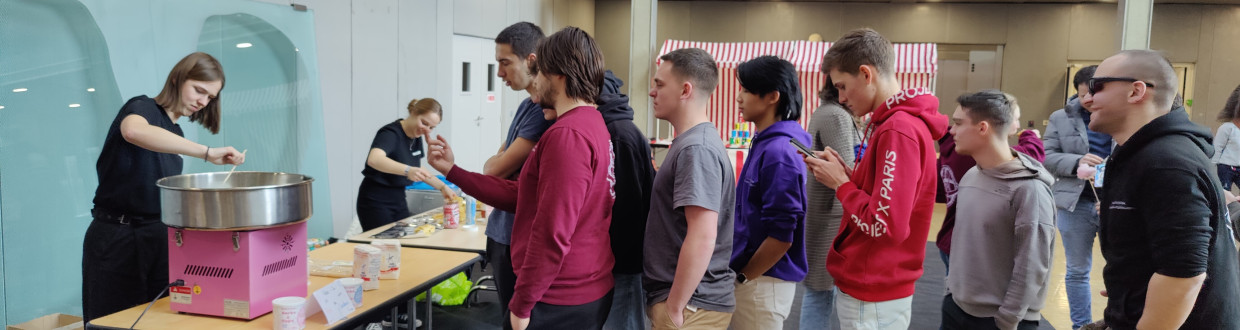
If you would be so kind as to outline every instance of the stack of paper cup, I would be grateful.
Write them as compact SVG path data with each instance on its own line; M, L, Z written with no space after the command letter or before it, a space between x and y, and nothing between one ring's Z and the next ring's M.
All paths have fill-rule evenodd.
M292 296L276 298L272 301L273 309L273 330L299 330L305 328L305 321L306 317L305 312L306 298Z
M380 279L398 279L400 274L401 254L401 246L399 240L385 239L371 241L371 245L381 248L384 260L380 268Z
M365 280L358 278L342 278L337 280L345 289L347 294L352 301L355 308L362 307L363 290L361 287Z
M364 280L362 287L366 291L379 289L379 279L381 267L383 260L382 250L376 247L368 245L357 245L354 250L353 277Z

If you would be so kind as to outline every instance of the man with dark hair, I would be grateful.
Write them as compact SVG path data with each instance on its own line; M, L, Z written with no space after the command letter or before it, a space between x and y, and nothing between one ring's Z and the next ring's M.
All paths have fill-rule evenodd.
M483 174L511 180L517 179L521 169L532 149L552 122L544 118L541 107L527 97L519 106L510 125L505 143L496 154L486 161L483 168ZM499 66L497 74L513 91L528 91L534 77L529 72L529 65L535 58L534 50L538 43L544 36L540 28L530 22L520 22L503 29L496 38L495 56ZM512 297L515 281L510 254L512 226L514 215L510 210L497 209L489 216L486 231L487 239L487 254L490 259L504 317L508 315L508 303ZM503 322L505 329L511 329L510 322Z
M794 139L801 144L809 144L811 139L797 121L801 115L801 95L795 68L791 63L774 56L762 56L742 63L736 68L741 90L737 99L743 119L755 124L755 135L736 190L736 212L731 269L738 273L735 288L736 307L732 321L733 330L779 329L790 312L795 295L796 283L803 280L808 270L804 244L805 196L806 169L796 148L789 141Z
M1008 137L1019 130L1019 108L1014 97L997 90L985 90L977 93L961 95L957 100L959 105L952 116L951 134L955 137L954 152L973 158L977 164L964 175L960 182L957 207L958 216L951 243L955 256L949 260L954 271L949 273L946 281L948 292L942 303L942 329L1030 329L1037 329L1046 297L1055 233L1054 205L1050 185L1054 179L1036 158L1017 152L1008 145Z
M1112 135L1117 145L1103 169L1100 223L1100 245L1106 264L1103 275L1108 295L1105 322L1112 329L1240 329L1240 277L1237 273L1237 251L1226 216L1225 198L1209 156L1213 152L1208 130L1190 121L1185 110L1174 106L1178 79L1169 62L1157 52L1146 50L1128 50L1104 60L1088 83L1089 92L1082 101L1091 113L1090 129Z
M710 96L718 80L718 69L712 57L700 48L678 49L662 56L649 91L655 117L671 122L677 134L654 181L644 251L644 281L651 324L654 330L675 329L724 329L728 327L735 304L733 292L735 275L728 266L732 251L733 217L735 190L734 176L723 145L707 114Z
M614 262L608 233L615 193L613 187L615 180L612 170L614 163L610 138L601 115L592 103L598 98L604 75L601 51L590 36L578 28L569 27L546 38L536 49L534 88L546 119L556 121L545 133L534 148L516 182L467 171L453 165L454 157L452 150L442 136L432 141L429 163L468 193L497 208L515 210L512 238L512 261L516 279L514 294L509 304L509 317L514 329L558 329L570 324L577 329L601 329L610 309L614 280L611 272Z
M1088 92L1088 80L1092 78L1097 66L1088 66L1079 70L1072 79L1078 91L1067 102L1063 109L1057 110L1050 115L1046 133L1043 137L1046 153L1045 166L1056 178L1053 188L1057 211L1057 227L1062 237L1066 264L1064 279L1073 330L1092 323L1090 276L1092 268L1093 247L1099 228L1098 214L1095 206L1098 199L1090 182L1077 177L1077 169L1083 166L1090 168L1100 164L1111 154L1114 143L1109 135L1088 129L1090 114L1082 105L1082 100Z
M649 141L633 122L634 111L629 105L629 97L619 91L624 82L607 69L598 103L598 110L602 115L613 145L616 162L614 167L615 179L615 200L612 210L612 220L610 228L611 246L615 259L613 271L616 283L613 303L604 330L622 330L642 328L645 324L644 303L645 298L642 290L643 244L650 204L651 186L655 173Z
M874 113L867 128L868 146L854 169L847 168L836 150L829 149L804 159L819 182L834 190L844 209L843 223L827 259L827 269L834 278L838 293L835 300L836 311L844 329L906 329L910 322L912 297L916 280L921 277L927 238L934 205L936 179L934 143L946 133L948 119L937 111L938 100L925 88L902 90L894 71L894 50L890 42L872 29L860 29L847 33L832 46L824 57L823 68L840 92L840 101L856 116Z

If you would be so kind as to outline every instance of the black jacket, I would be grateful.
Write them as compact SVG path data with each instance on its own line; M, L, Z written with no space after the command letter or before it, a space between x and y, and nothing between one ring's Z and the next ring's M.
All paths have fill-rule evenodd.
M1114 329L1133 329L1143 314L1149 281L1155 273L1184 279L1206 273L1206 279L1191 313L1181 329L1240 329L1240 277L1237 273L1237 253L1221 187L1210 156L1213 152L1209 130L1191 122L1184 110L1177 108L1140 128L1124 145L1116 147L1106 166L1101 190L1100 243L1106 265L1102 274L1109 297L1104 319Z
M615 257L614 273L623 274L638 274L642 272L643 242L651 195L652 182L655 174L649 142L633 121L633 110L629 105L629 98L618 89L624 84L609 69L605 74L603 89L598 100L598 109L601 113L611 137L614 152L615 198L610 229L612 250Z

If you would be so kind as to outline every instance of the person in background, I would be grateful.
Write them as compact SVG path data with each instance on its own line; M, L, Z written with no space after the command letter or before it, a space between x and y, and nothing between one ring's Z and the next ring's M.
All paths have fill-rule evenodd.
M797 122L802 113L801 95L795 69L791 63L774 56L761 56L742 63L736 68L741 90L737 98L742 117L755 125L755 134L748 158L742 169L735 197L736 204L731 269L737 273L735 294L736 308L732 318L732 328L737 330L758 329L780 329L791 310L797 283L804 279L807 269L804 238L806 169L796 148L789 142L793 138L804 145L812 139Z
M934 143L946 133L948 119L938 112L938 100L925 88L902 90L894 69L895 56L892 44L873 29L857 29L849 32L834 43L823 59L823 67L840 92L840 101L856 116L872 115L864 135L870 140L855 168L846 167L837 150L829 149L803 159L819 182L834 190L844 209L843 223L827 259L827 269L833 277L838 290L834 302L842 327L846 329L906 329L911 321L911 306L916 280L922 276L926 244L933 212L935 190Z
M949 273L946 282L948 293L942 304L942 328L949 330L1001 329L1006 330L1034 330L1038 328L1047 293L1055 232L1054 203L1050 187L1054 178L1035 157L1016 152L1008 143L1008 137L1018 131L1020 110L1015 98L998 90L985 90L961 96L957 99L958 106L952 117L951 134L955 137L954 150L957 154L974 159L977 165L968 170L960 182L958 210L960 215L951 245L958 256L949 260L957 272Z
M735 307L734 285L735 273L728 267L732 252L735 199L735 178L723 144L713 123L709 121L707 106L718 81L718 67L710 54L699 48L677 49L661 56L649 93L652 100L654 116L672 124L677 134L654 180L643 261L646 300L653 329L727 329Z
M560 329L566 326L576 329L601 329L608 316L613 299L614 280L612 273L614 258L611 249L609 230L615 193L614 159L610 138L603 119L593 102L598 98L605 77L602 53L594 39L579 28L568 27L541 41L535 51L533 90L547 120L556 120L535 146L516 181L470 172L455 166L453 150L441 136L431 143L430 164L478 200L498 208L515 210L512 237L512 259L516 280L513 297L509 303L509 319L514 330L533 329Z
M543 117L542 107L528 97L520 103L509 127L506 139L498 153L487 160L483 168L483 174L510 180L517 179L523 166L532 150L552 122ZM525 91L532 94L533 77L529 67L535 59L535 47L544 37L543 31L537 26L528 22L520 22L503 29L495 39L495 54L499 67L497 74L513 91ZM511 260L511 238L514 215L513 210L497 209L489 215L486 231L487 241L487 255L493 268L493 273L500 301L502 315L506 318L508 314L508 304L512 297L515 283L515 277ZM511 322L503 322L503 329L511 330Z
M619 91L624 82L607 69L598 102L598 110L602 115L611 137L616 161L614 169L615 179L615 197L610 228L612 250L615 258L614 274L616 285L613 303L604 329L626 330L644 327L645 296L642 290L642 264L643 244L650 204L652 184L655 174L651 157L652 151L648 140L633 122L633 110L629 105L629 97Z
M183 57L171 70L160 93L153 99L143 95L133 97L122 106L110 126L96 165L98 182L91 212L93 219L86 231L83 243L82 272L82 296L83 318L86 322L141 304L154 301L169 284L167 228L161 221L160 191L155 184L158 179L181 174L183 167L183 156L200 158L215 165L243 164L246 156L231 146L211 147L186 139L177 121L183 117L200 124L214 135L219 132L222 119L220 97L225 81L222 65L208 53L196 52Z
M835 197L835 191L816 181L810 179L806 184L807 204L805 220L805 246L808 265L807 275L802 283L804 287L799 324L801 330L831 330L831 316L834 311L833 302L834 288L833 279L825 267L832 239L838 234L843 211L840 201ZM835 150L851 151L859 144L861 139L851 115L838 101L839 92L828 76L825 86L817 93L822 104L811 115L808 132L812 138L812 150L824 150L828 147ZM847 167L853 167L855 152L846 152L840 155Z
M1081 166L1092 167L1102 163L1111 153L1114 144L1110 135L1087 128L1092 117L1082 105L1082 100L1088 92L1088 82L1093 76L1097 66L1089 66L1079 70L1073 77L1073 83L1077 88L1077 93L1067 103L1064 108L1056 111L1050 115L1046 133L1043 137L1046 153L1044 165L1057 178L1053 188L1057 210L1057 227L1062 237L1066 262L1065 284L1073 330L1092 322L1090 278L1092 268L1093 245L1099 229L1099 219L1095 205L1098 198L1089 186L1090 182L1077 177L1077 169Z
M422 138L430 133L440 122L443 112L441 105L433 98L413 99L407 106L408 118L399 119L380 128L373 141L362 173L364 177L358 191L356 209L359 221L365 232L408 217L412 215L406 200L405 188L415 182L424 182L440 191L447 202L456 197L456 193L428 171L420 167L424 155Z
M945 203L947 207L941 229L938 233L935 244L940 249L940 255L945 266L945 273L950 273L950 267L949 263L953 230L956 222L957 196L960 181L968 170L976 165L975 158L955 152L956 141L951 131L939 140L938 177L938 184L936 196L936 202ZM1045 160L1045 149L1036 129L1019 130L1019 118L1014 118L1012 132L1019 132L1018 143L1011 148L1018 152L1029 156L1041 163Z
M1209 130L1190 121L1187 112L1175 102L1178 79L1168 60L1157 52L1149 50L1126 50L1103 61L1087 84L1089 92L1081 102L1091 113L1090 129L1111 135L1117 144L1104 169L1100 209L1100 246L1107 265L1102 272L1108 299L1103 321L1112 329L1240 329L1240 278L1236 246L1226 214L1225 197L1210 159L1212 152Z
M1219 121L1223 122L1219 127L1213 140L1214 152L1212 160L1216 165L1218 174L1223 190L1228 191L1232 189L1233 184L1240 184L1240 131L1237 127L1237 123L1240 123L1240 85L1233 91L1217 117Z

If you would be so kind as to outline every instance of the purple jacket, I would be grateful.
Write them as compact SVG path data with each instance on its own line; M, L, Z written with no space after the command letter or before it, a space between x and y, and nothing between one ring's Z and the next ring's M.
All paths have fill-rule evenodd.
M956 210L956 194L958 190L958 184L968 170L977 165L972 157L957 154L954 150L955 143L953 134L947 133L939 142L940 154L938 160L939 169L936 202L947 204L947 208L942 226L936 237L936 245L942 252L950 255L951 240L954 227ZM1028 155L1040 162L1045 161L1045 150L1041 139L1034 132L1026 130L1020 134L1017 145L1011 148L1016 151Z
M736 191L736 205L731 268L738 272L746 266L762 242L768 237L792 244L787 253L764 275L795 282L802 281L808 272L804 243L804 228L806 201L805 185L807 173L803 158L789 141L793 138L806 145L812 145L812 137L795 121L779 121L755 135L750 152L742 170Z

